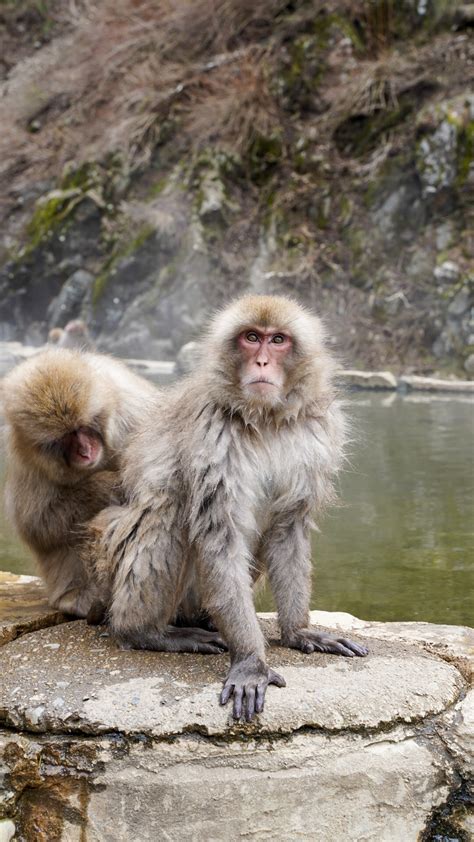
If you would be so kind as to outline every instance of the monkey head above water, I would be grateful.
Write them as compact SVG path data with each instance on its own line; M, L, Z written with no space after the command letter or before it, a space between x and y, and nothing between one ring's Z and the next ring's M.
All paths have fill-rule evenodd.
M283 297L249 296L236 301L215 317L201 346L199 365L190 375L167 392L164 400L151 402L124 459L123 485L128 504L100 516L98 547L102 576L107 570L113 581L109 623L116 638L123 646L174 651L219 651L219 641L208 642L192 625L192 618L204 608L229 647L231 665L220 697L223 705L233 696L233 714L238 719L243 713L248 720L263 709L267 684L284 685L284 679L266 665L264 640L253 605L252 585L263 573L268 576L276 603L283 645L309 653L320 651L352 657L367 655L365 646L309 627L311 516L333 499L333 482L344 458L345 420L333 387L334 362L325 346L321 321L292 300ZM189 626L175 627L177 617Z

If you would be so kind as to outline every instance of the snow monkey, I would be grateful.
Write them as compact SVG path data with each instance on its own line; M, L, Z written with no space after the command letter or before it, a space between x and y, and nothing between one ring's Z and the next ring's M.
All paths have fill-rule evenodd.
M63 348L94 351L94 344L86 324L82 319L75 319L67 323L64 329L57 327L52 328L48 334L48 344Z
M20 364L5 377L2 386L3 405L7 429L7 464L6 507L21 536L37 557L51 605L61 611L81 617L86 616L94 598L80 555L84 524L110 503L118 500L118 458L143 412L143 403L156 395L155 387L128 370L123 364L103 356L71 350L50 348Z
M103 584L108 574L113 580L109 618L114 637L122 646L170 651L213 651L194 629L170 625L177 618L194 617L201 606L210 616L229 647L231 664L219 701L224 705L233 696L233 716L248 718L263 710L267 684L285 685L284 679L266 665L264 640L253 605L252 584L262 573L267 573L276 602L283 645L309 653L319 651L348 656L365 656L366 647L315 629L309 626L311 514L333 499L333 482L343 459L345 421L333 387L334 362L325 347L323 329L319 319L285 297L249 296L236 301L215 317L202 344L198 368L168 391L165 400L153 399L125 455L122 478L128 505L104 511L97 521L98 540L97 567Z

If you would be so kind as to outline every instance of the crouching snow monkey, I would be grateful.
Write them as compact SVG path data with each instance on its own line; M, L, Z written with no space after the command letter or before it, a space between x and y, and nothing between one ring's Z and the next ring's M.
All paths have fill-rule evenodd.
M293 301L283 297L249 296L236 301L215 317L201 346L199 365L189 376L167 392L165 400L152 398L124 457L123 483L127 506L106 511L97 520L100 575L111 578L110 624L116 640L124 646L169 651L214 651L196 628L172 625L177 617L193 616L200 607L208 613L230 649L230 668L220 697L223 705L232 697L234 717L262 712L267 684L284 685L284 679L266 665L264 640L253 605L252 584L263 572L268 576L278 609L282 644L306 652L321 651L350 657L367 655L365 646L315 630L309 626L310 578L310 530L312 514L333 498L333 482L343 459L345 420L333 388L334 363L325 346L320 320Z

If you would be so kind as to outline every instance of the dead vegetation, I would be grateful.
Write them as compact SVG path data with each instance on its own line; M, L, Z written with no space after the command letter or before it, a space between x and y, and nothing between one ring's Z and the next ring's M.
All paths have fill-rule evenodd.
M390 1L361 0L357 3L273 0L127 0L94 2L90 0L41 3L24 0L20 3L7 3L3 16L3 31L8 30L13 15L35 14L55 37L48 37L10 69L1 89L0 120L5 129L0 140L0 185L6 206L26 182L59 177L65 164L101 159L110 151L119 151L129 167L142 166L150 160L156 147L173 137L174 145L198 148L208 143L221 143L245 156L258 136L278 137L284 145L302 130L297 118L305 119L304 109L327 113L317 126L322 140L332 132L341 115L393 107L403 78L417 71L386 51L392 35L393 7ZM354 53L358 53L357 75L350 72L347 85L335 89L340 69L325 68L323 102L316 106L303 102L302 115L295 104L291 117L291 88L284 109L275 81L279 76L291 75L295 48L306 50L304 38L313 37L322 57L335 48L331 20L341 41L353 32L352 56L348 66L354 67ZM417 45L418 65L429 59Z
M186 222L173 206L172 216L180 219L176 231L169 230L167 195L149 203L151 188L159 189L178 163L182 187L189 188L187 207L196 207L201 167L224 160L227 167L219 173L239 213L230 213L219 242L221 267L231 276L246 272L247 253L258 247L257 237L271 215L272 233L292 273L317 289L325 310L345 327L352 320L374 336L374 359L386 348L387 355L404 356L407 346L421 344L419 310L401 306L395 316L374 325L364 278L377 260L363 264L363 249L354 231L364 225L364 194L369 184L394 157L413 147L420 128L419 113L426 104L465 92L470 48L467 37L456 37L439 17L432 30L409 24L416 4L389 0L151 0L9 0L0 6L0 34L8 47L4 78L0 83L0 208L7 254L16 235L20 241L38 197L69 185L65 173L80 173L83 164L94 166L93 199L102 212L101 229L107 248L136 226L138 234L148 226L163 230L163 239L178 239ZM406 292L402 264L385 273L386 296ZM89 183L74 186L80 201L92 194ZM440 9L457 5L439 2Z

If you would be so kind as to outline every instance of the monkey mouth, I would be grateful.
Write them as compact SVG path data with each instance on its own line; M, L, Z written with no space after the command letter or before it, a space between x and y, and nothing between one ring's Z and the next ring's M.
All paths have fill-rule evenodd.
M251 386L256 385L267 385L275 387L277 387L277 384L272 381L262 378L261 378L250 381L247 385Z

